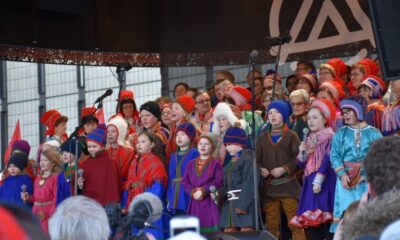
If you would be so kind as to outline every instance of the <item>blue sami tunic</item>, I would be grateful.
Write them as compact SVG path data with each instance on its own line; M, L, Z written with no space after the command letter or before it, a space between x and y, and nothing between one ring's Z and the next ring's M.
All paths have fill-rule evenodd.
M191 160L196 159L199 155L198 151L194 148L190 148L184 155L177 155L176 151L171 156L170 161L169 172L168 185L167 196L168 204L167 206L168 210L178 210L186 212L188 204L190 200L190 196L185 193L182 183L182 180L185 173L186 166Z
M331 232L335 232L341 216L351 203L361 199L362 195L367 191L367 185L365 179L365 172L361 164L370 147L372 142L382 137L381 132L377 129L368 125L360 130L349 126L344 126L335 133L332 140L331 149L331 161L332 167L335 171L337 176L337 182L335 191L334 210L333 217L334 215L334 221L331 226ZM352 173L356 172L356 168L360 168L359 173L362 176L356 185L350 189L344 189L339 178L346 173L351 177Z
M29 195L33 195L33 184L32 180L28 175L24 174L21 175L15 176L8 176L0 187L0 201L2 202L14 204L25 207L31 207L31 205L24 203L21 198L21 186L26 184L27 188L26 190Z

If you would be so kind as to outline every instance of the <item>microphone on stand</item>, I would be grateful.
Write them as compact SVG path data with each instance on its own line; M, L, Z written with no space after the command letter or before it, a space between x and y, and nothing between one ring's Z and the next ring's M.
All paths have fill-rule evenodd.
M268 45L272 46L281 45L287 43L289 43L292 39L292 37L289 31L286 32L278 37L269 37L269 36L264 39L267 39L269 44Z
M210 195L215 204L218 205L218 199L216 187L213 185L211 185L209 189L210 193Z
M303 137L302 141L305 142L306 142L306 140L310 131L308 128L303 128ZM304 162L306 159L306 151L302 151L302 158Z
M94 104L98 103L103 101L103 99L111 95L112 95L113 91L112 89L107 89L105 93L98 98L97 99Z
M27 185L23 184L22 186L21 184L21 189L22 193L25 193L27 189ZM26 203L26 200L23 200L24 203Z

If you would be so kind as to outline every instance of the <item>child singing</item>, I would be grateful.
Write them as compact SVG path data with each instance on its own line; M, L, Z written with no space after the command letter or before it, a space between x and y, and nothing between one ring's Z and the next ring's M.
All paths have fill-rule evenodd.
M162 154L162 147L155 144L156 135L145 130L144 132L140 133L137 140L136 147L138 155L132 162L129 169L127 182L125 184L124 188L128 193L128 198L127 207L129 207L130 203L134 197L144 192L149 192L154 194L160 198L164 202L165 195L168 179L167 173L159 154ZM163 239L164 235L161 230L150 229L144 228L145 232L151 233L156 239ZM163 223L162 218L152 224L161 229L163 229Z
M256 213L254 203L254 183L252 161L252 153L250 149L246 149L251 145L245 130L237 127L231 127L226 130L223 141L226 147L227 152L231 155L232 158L230 163L224 167L223 172L224 179L221 193L228 198L227 199L224 204L221 212L220 227L224 229L225 232L244 231L252 231L255 227L255 215Z
M296 216L290 220L289 224L296 227L305 228L311 240L327 239L328 240L333 238L333 234L329 232L330 226L333 219L333 210L334 194L336 182L336 175L331 166L330 157L330 150L332 138L334 133L330 125L335 123L335 119L336 111L334 105L329 101L325 99L315 99L312 103L307 116L307 123L311 131L306 140L300 144L299 151L297 158L297 166L304 170L303 186L299 205Z
M25 203L22 199L21 192L26 192L31 196L33 192L33 183L31 177L25 173L28 162L28 158L26 154L22 152L17 152L12 154L8 162L7 166L8 176L2 181L2 185L0 187L0 201L4 202L11 203L21 206L26 206L31 207L30 203Z
M41 173L36 179L34 183L34 190L33 195L29 195L28 192L21 193L22 200L26 201L33 202L33 206L32 211L37 216L40 221L42 229L48 234L48 221L49 219L55 211L57 204L58 180L59 173L61 172L61 159L60 154L51 148L48 148L41 152L40 160L41 158L40 165Z
M216 149L217 141L214 135L209 133L206 133L200 137L197 146L200 156L188 163L183 180L183 186L186 193L191 197L188 206L186 214L196 216L200 219L200 229L202 233L213 232L219 230L219 219L220 215L218 207L210 195L211 189L214 191L222 186L223 177L221 162L213 157L213 153Z
M167 209L174 215L176 214L181 215L186 213L187 207L190 199L189 195L185 193L182 185L182 181L185 171L187 164L192 160L197 158L199 154L196 148L192 147L192 143L196 136L196 130L194 126L190 123L184 122L177 127L176 134L176 144L178 148L178 152L173 152L170 159L168 186L167 196L168 202Z

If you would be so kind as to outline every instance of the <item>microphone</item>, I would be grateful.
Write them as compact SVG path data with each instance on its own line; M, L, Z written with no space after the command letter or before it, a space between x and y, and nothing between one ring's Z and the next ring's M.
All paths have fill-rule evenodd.
M218 199L216 187L213 185L211 185L209 189L210 193L210 195L215 204L218 205Z
M27 189L27 185L23 184L22 186L21 184L21 189L22 193L25 193ZM27 200L23 200L24 204L26 201Z
M155 195L149 192L145 192L136 196L131 202L129 206L128 213L128 217L130 219L129 223L140 229L151 226L151 224L155 222L162 217L163 209L163 205L160 199Z
M79 178L83 178L83 176L84 170L80 168L80 169L77 170L77 173Z
M268 39L268 44L271 46L281 45L287 43L289 43L292 39L292 37L289 31L285 32L285 33L278 37L266 37L267 41Z
M258 56L259 52L257 50L253 50L250 54L250 58L253 59L254 59Z
M107 89L105 93L101 96L98 98L97 99L95 102L95 104L103 101L103 99L111 95L112 95L113 91L112 89Z
M302 132L303 130L303 142L306 142L306 140L310 131L308 128L303 128ZM304 162L306 159L306 152L304 151L302 151L302 156Z

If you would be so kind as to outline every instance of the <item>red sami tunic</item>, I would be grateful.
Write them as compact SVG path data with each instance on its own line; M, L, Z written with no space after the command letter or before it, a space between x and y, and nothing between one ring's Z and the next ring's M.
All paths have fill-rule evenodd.
M107 151L109 155L117 169L118 173L118 175L122 181L122 184L125 182L128 176L129 167L133 159L135 154L133 149L129 147L125 147L120 145L119 144L117 148L113 148L111 147L107 149ZM121 186L121 191L122 189L122 185Z
M83 195L95 200L104 206L110 203L116 203L120 202L119 184L118 177L117 169L113 163L107 151L103 151L94 158L90 156L87 160L80 164L80 168L84 169L83 175L84 181Z

